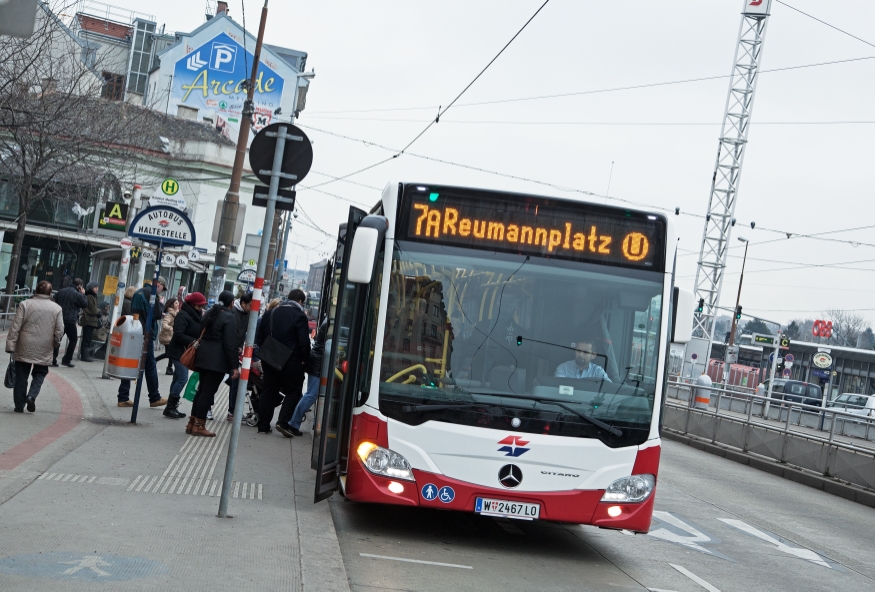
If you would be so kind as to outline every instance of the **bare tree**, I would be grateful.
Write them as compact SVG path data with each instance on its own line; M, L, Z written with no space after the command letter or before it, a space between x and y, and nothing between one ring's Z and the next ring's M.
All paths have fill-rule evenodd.
M125 159L135 155L129 150L118 150L122 146L131 146L137 134L142 132L149 116L148 110L101 98L104 83L94 45L76 39L56 15L62 13L68 2L40 3L35 34L25 39L0 36L0 173L7 188L17 199L16 225L6 293L14 292L28 217L47 199L85 212L101 187L118 190L119 181L124 175Z
M830 309L822 313L823 320L832 321L832 335L827 342L834 345L850 347L856 347L859 335L869 326L868 321L861 315L848 311L837 309Z

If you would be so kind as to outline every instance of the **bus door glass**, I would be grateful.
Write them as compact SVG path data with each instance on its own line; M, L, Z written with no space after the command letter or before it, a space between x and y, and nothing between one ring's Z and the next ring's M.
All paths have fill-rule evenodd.
M313 455L316 460L317 477L315 491L315 501L326 499L337 489L339 473L338 468L345 454L343 444L346 440L349 423L348 415L351 408L350 392L354 393L354 389L347 388L347 379L354 380L354 372L349 372L356 365L349 363L348 356L351 343L359 329L354 329L353 320L358 292L367 288L347 282L347 259L343 253L352 243L356 228L367 213L351 206L346 229L340 235L333 269L335 280L331 286L330 301L327 306L329 317L328 335L331 339L326 341L321 378L319 405L317 412L317 431L314 435L314 446Z

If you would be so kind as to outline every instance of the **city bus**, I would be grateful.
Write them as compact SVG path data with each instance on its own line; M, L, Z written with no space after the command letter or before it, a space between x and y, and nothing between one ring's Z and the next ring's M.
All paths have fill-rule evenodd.
M418 183L390 183L370 213L353 207L340 231L324 287L320 317L329 321L316 417L311 467L317 472L315 502L338 491L351 501L435 508L511 518L568 522L639 532L649 531L660 457L660 410L663 402L670 342L689 342L693 321L692 293L673 289L673 264L677 240L670 220L662 214L550 197Z

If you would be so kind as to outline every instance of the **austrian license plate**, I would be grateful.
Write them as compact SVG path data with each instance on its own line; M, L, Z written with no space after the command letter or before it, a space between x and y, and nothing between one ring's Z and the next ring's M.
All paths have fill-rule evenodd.
M475 507L475 512L486 515L529 520L539 519L540 508L539 504L515 502L511 501L482 498L476 498Z

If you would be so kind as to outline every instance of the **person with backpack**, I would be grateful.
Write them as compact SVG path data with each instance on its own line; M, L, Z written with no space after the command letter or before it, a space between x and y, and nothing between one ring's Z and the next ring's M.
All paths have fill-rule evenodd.
M78 338L78 323L80 311L88 306L88 300L85 295L83 279L76 278L70 286L62 289L55 294L54 301L61 307L64 326L64 332L68 340L66 351L62 359L61 364L67 367L74 367L72 360ZM58 367L57 361L60 345L54 348L52 366Z
M83 309L80 321L82 328L82 338L80 346L80 360L84 362L94 362L91 356L92 350L92 339L94 331L100 326L100 318L103 314L98 306L97 295L98 283L93 281L88 283L85 289L85 295L87 299L87 306Z
M218 301L204 316L201 325L202 336L195 357L195 368L200 377L197 393L194 398L191 418L185 431L194 436L215 437L215 433L208 431L205 426L208 412L213 405L215 396L224 379L226 373L234 380L240 376L236 321L231 311L235 297L231 291L224 291L219 294Z

